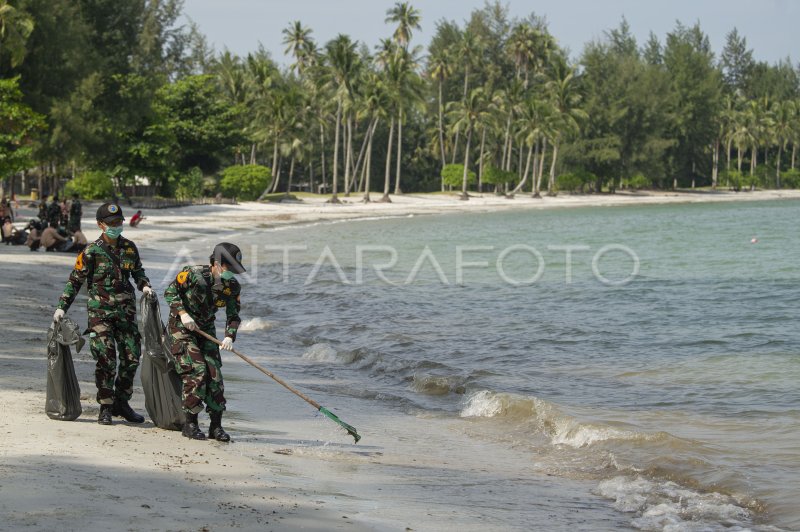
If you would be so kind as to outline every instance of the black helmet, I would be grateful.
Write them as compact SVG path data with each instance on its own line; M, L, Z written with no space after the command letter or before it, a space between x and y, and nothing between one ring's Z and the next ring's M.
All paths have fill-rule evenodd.
M103 203L98 209L96 215L96 220L101 222L124 221L124 217L120 206L114 203Z
M210 263L213 264L217 263L227 265L232 272L237 274L244 273L246 270L242 264L242 254L239 247L231 243L222 242L216 245L210 258Z

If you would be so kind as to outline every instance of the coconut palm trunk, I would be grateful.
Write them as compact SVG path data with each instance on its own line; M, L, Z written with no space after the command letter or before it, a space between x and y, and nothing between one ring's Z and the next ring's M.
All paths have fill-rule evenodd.
M352 122L351 117L348 116L346 120L346 135L347 143L346 141L345 173L345 196L349 198L351 182L351 175L350 173L351 169L352 147Z
M446 165L446 159L444 141L443 111L443 83L441 79L439 79L438 88L438 117L440 152L441 152L442 168ZM444 185L442 181L442 191L444 191Z
M322 190L326 190L327 188L326 162L325 157L325 144L324 125L320 122L320 136L321 148L320 152L321 158L321 168Z
M371 134L369 136L365 164L365 180L363 202L367 203L371 202L370 193L371 162L372 152L372 144L374 133L378 123L378 119L376 118Z
M522 190L527 181L531 163L533 154L533 144L531 144L528 151L527 158L522 178L519 183L512 191L509 196L513 198L515 194Z
M553 146L553 158L551 163L550 174L548 184L548 196L555 196L556 194L555 187L556 189L556 180L555 171L558 153L559 146L558 141L554 141Z
M781 174L780 176L781 159L783 146L780 143L777 155L776 166L776 188L781 189Z
M382 198L378 201L383 202L392 202L389 196L390 184L391 157L394 128L394 115L391 119L388 141L387 144L387 152L385 170L385 175L384 190Z
M395 189L394 193L397 195L403 194L400 186L401 178L401 166L402 144L402 109L398 114L398 128L397 151Z
M340 203L338 196L338 164L339 146L341 122L342 106L342 102L340 97L337 107L335 128L334 151L333 167L332 188L332 197L328 201L331 203Z
M541 181L543 176L543 172L546 155L547 145L547 138L545 137L542 142L542 146L541 155L539 162L538 174L535 183L535 187L534 192L532 197L534 198L541 199L541 193L540 195L541 185Z
M462 182L462 193L460 199L463 200L469 200L469 196L467 193L468 180L468 176L469 170L468 171L469 159L470 147L472 131L472 125L470 124L467 129L467 136L465 152L464 165L463 177Z
M482 194L482 184L484 164L485 146L486 131L486 127L482 127L481 143L479 161L478 187L478 192Z

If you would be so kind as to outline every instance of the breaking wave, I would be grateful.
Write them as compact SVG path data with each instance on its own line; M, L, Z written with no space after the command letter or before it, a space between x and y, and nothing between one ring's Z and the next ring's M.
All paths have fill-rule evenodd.
M241 331L269 330L273 328L273 324L270 322L262 318L257 317L255 318L247 319L241 322L239 329Z

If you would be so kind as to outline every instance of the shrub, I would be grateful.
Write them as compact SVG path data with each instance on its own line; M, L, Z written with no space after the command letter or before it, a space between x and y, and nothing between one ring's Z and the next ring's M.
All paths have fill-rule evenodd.
M201 169L194 167L189 170L188 174L180 178L177 186L175 190L175 197L180 200L196 198L201 197L203 193L203 186L204 180Z
M461 164L448 164L441 170L441 176L445 185L461 188L463 184L463 180L464 166ZM467 180L468 184L473 184L477 182L477 177L474 171L468 171L468 175Z
M78 194L81 198L90 200L97 199L109 199L113 196L114 190L112 179L108 174L100 171L87 171L74 178L67 183L65 188L65 192L69 197L73 194Z
M498 185L512 182L517 180L517 174L513 172L500 169L493 166L488 166L483 173L482 182L488 184Z
M782 173L781 178L781 183L782 187L787 188L800 188L800 169L794 168Z
M220 183L221 190L226 196L238 198L242 200L255 200L267 186L271 177L271 172L269 168L259 165L236 165L228 167L223 171Z
M652 186L652 181L645 176L641 173L638 173L633 176L627 180L627 184L631 189L638 190L648 188Z

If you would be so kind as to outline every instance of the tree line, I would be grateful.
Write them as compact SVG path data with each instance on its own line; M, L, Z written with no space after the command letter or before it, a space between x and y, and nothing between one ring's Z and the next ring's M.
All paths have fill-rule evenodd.
M613 191L619 188L733 187L798 187L797 146L800 135L800 77L789 59L772 64L756 60L744 37L732 28L721 53L715 54L700 26L676 24L663 41L651 33L648 41L638 44L625 20L572 57L551 34L543 17L512 18L500 1L472 11L463 23L441 19L427 47L414 43L423 15L408 2L398 2L386 11L387 37L371 46L343 34L318 44L311 29L298 20L288 23L282 34L290 67L281 67L263 47L244 56L212 50L195 25L180 25L182 0L0 0L0 177L8 191L35 180L41 190L56 191L64 183L87 196L100 196L144 183L163 196L189 197L220 192L246 199L264 198L302 188L330 193L334 202L351 193L362 193L365 200L387 201L404 191L460 190L466 200L470 190L539 196L560 191Z

